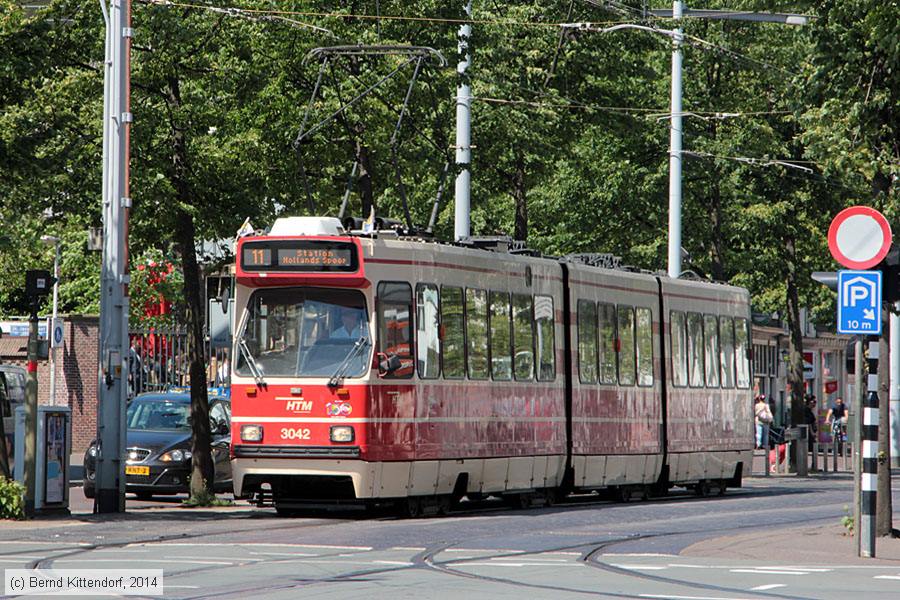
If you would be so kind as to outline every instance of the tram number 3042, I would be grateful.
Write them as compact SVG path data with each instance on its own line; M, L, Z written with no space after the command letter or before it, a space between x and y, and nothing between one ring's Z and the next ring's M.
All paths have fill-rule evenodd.
M280 434L281 439L290 440L309 440L311 434L309 428L282 428Z

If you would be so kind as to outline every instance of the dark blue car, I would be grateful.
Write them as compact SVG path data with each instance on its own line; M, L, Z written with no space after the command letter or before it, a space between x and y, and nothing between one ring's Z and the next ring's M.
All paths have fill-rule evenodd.
M191 457L190 392L138 394L128 405L126 418L127 424L125 465L126 491L144 499L157 495L168 495L188 492ZM210 395L209 401L212 438L212 454L215 470L214 490L218 492L232 492L232 479L230 461L230 429L231 409L228 397ZM100 450L95 440L84 455L84 492L86 497L93 498L95 494L96 460Z

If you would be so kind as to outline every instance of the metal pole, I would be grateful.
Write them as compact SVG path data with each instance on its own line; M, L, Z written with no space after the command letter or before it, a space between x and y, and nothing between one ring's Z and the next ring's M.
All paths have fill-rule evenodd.
M458 34L458 45L459 61L457 67L459 79L456 98L456 155L457 175L455 185L455 219L454 240L459 240L470 235L470 194L471 176L470 172L471 154L471 91L468 81L467 70L471 63L471 54L469 48L469 41L471 34L471 24L465 23L460 26ZM472 18L472 1L468 0L465 10L468 19Z
M900 302L895 302L893 307L894 311L890 312L889 320L890 332L890 353L889 405L890 415L890 449L891 467L900 467L900 314L894 314L900 311Z
M865 400L866 392L863 380L865 373L863 343L862 338L857 338L854 344L854 355L855 359L854 378L855 383L854 392L850 414L853 420L854 442L853 448L854 498L854 524L861 524L862 503L861 488L862 456L861 416ZM861 556L862 548L861 536L856 535L857 554ZM822 468L827 471L827 465ZM824 460L827 464L827 455Z
M50 341L50 377L49 381L50 391L50 405L56 405L56 370L57 366L56 359L57 350L53 337L58 315L58 292L59 278L60 240L56 238L55 245L54 268L54 276L52 314L51 326L47 336Z
M36 501L36 472L37 432L38 418L37 414L38 396L37 362L38 348L38 299L34 297L29 322L29 334L27 346L27 371L25 409L24 469L25 502L24 511L26 516L31 517L35 515Z
M876 519L876 495L877 489L879 400L877 392L878 388L878 376L879 340L878 336L870 336L868 347L868 373L867 383L868 391L863 409L862 427L863 465L861 476L861 491L860 556L875 558Z
M669 210L668 261L668 275L674 279L681 275L681 234L682 172L682 55L681 46L683 39L683 30L676 26L673 37L671 99ZM681 0L673 0L673 18L677 24L684 14Z
M100 452L98 456L95 510L100 513L123 512L125 508L124 492L125 408L127 389L127 320L128 316L127 233L128 209L130 205L128 178L130 131L130 58L131 36L130 0L111 0L108 11L101 0L107 23L107 56L105 73L104 158L104 242L101 279L100 350L98 425Z

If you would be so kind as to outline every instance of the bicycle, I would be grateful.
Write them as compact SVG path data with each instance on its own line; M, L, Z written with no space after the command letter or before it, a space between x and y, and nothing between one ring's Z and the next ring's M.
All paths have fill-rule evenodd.
M846 420L843 418L833 418L831 422L831 432L832 440L835 445L835 452L839 455L843 455L843 445L846 440L847 433L846 426Z

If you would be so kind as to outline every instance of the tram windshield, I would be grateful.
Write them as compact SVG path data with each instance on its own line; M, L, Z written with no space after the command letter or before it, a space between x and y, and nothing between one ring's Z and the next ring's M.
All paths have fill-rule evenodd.
M260 377L331 377L340 370L342 376L355 377L364 374L371 362L371 350L368 315L364 296L356 290L293 287L295 288L259 289L251 296L240 340L242 351L236 354L235 371L238 375Z

